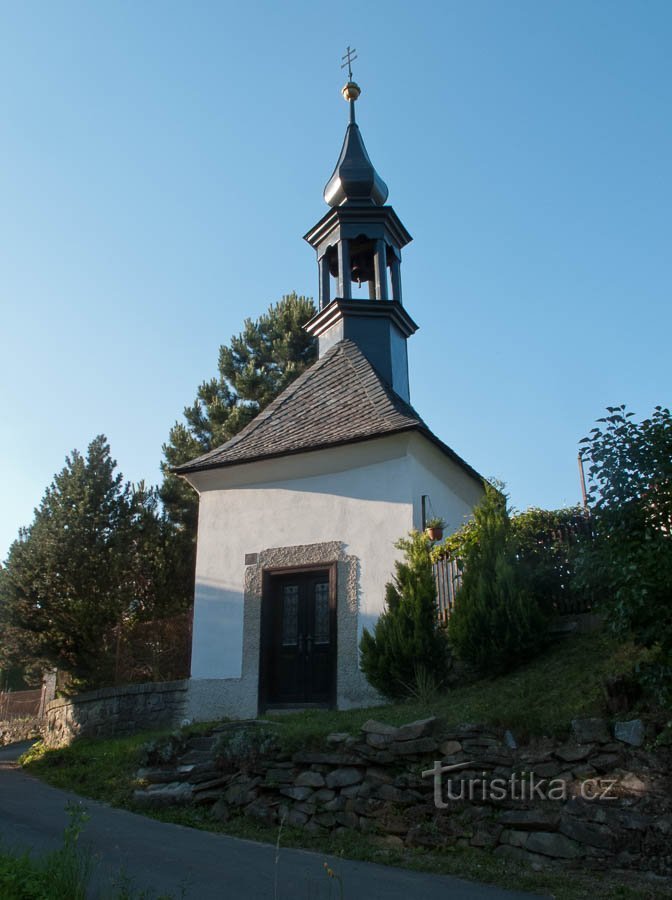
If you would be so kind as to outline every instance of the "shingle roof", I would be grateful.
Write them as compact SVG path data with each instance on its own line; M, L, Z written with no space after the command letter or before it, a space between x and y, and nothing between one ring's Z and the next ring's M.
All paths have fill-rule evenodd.
M481 481L482 477L432 433L414 409L393 391L351 340L341 340L293 382L267 407L237 435L221 446L175 469L176 474L184 474L357 442L409 430L420 431L471 475Z

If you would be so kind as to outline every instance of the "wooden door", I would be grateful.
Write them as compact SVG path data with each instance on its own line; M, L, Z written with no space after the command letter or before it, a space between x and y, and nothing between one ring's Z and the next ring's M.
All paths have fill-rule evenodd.
M303 571L272 575L267 582L268 588L263 609L266 620L266 659L262 669L262 698L265 694L266 705L329 705L333 699L335 688L335 594L329 570Z

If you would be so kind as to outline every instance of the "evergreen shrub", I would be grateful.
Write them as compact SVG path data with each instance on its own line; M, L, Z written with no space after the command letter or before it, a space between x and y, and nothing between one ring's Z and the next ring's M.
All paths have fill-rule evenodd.
M413 695L421 682L424 694L429 681L437 688L445 681L448 658L448 648L445 632L441 627L437 616L436 587L430 554L432 543L425 534L413 530L409 536L400 540L396 546L404 552L404 559L395 563L395 577L386 586L385 609L376 623L372 634L365 628L360 644L362 669L371 685L390 700L399 700Z
M464 570L462 586L456 594L455 606L448 623L449 640L458 657L475 666L483 673L497 674L510 670L538 653L546 643L547 619L529 586L524 568L518 555L505 495L491 484L486 484L484 497L474 510L474 521L469 533L474 537L464 548Z

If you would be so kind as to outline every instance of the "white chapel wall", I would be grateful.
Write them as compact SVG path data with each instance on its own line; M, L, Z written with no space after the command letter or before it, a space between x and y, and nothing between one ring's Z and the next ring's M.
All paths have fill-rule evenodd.
M342 542L346 553L359 559L359 601L358 632L373 624L383 608L385 582L389 580L398 553L393 544L412 527L412 499L410 495L409 459L406 453L408 438L391 438L325 451L206 473L199 478L200 502L192 663L192 680L240 679L242 668L245 555L273 548L329 542Z
M473 509L483 495L483 487L457 463L451 460L431 442L419 434L411 436L409 451L414 512L413 517L414 528L422 528L422 495L428 496L429 500L427 516L442 518L446 524L446 533L451 534L472 517Z
M338 448L208 472L192 477L201 492L189 716L197 719L228 715L251 716L257 712L258 662L247 653L248 662L242 675L244 641L255 642L259 636L244 625L246 578L245 556L274 549L337 542L345 554L358 560L358 587L357 644L364 628L373 626L384 605L384 588L400 555L393 544L413 527L421 527L421 495L430 497L431 512L445 519L450 532L469 518L483 491L479 484L423 436L405 434ZM339 671L348 671L347 691L338 691L339 708L371 702L371 693L357 665L356 646L351 643L353 659L346 666L339 654Z

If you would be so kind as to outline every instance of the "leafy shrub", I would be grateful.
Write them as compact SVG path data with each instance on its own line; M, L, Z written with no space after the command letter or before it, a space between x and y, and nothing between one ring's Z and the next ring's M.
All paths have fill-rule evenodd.
M511 527L511 542L529 590L541 608L548 614L558 614L587 609L591 604L592 590L576 578L577 559L584 544L591 540L591 525L583 509L578 507L550 510L533 507L521 512L514 512L509 515ZM471 520L433 549L433 559L446 558L455 560L462 571L467 553L479 542L480 528L475 520Z
M576 575L577 558L583 547L592 540L592 530L590 521L582 507L574 507L556 510L546 510L534 507L511 516L512 540L529 589L542 609L549 614L558 614L585 610L591 605L592 591L577 580Z
M360 644L362 669L371 685L383 695L393 700L410 696L421 678L425 684L430 680L438 687L443 683L446 674L448 649L445 634L439 625L436 603L436 588L430 553L431 541L423 534L414 530L408 538L403 538L395 545L404 552L404 560L395 562L395 578L386 585L385 609L375 624L373 634L365 628Z
M643 681L664 703L672 692L672 617L670 610L672 595L672 418L669 409L657 406L650 417L636 424L631 413L622 405L607 408L608 413L582 442L588 459L589 495L595 535L592 545L584 548L579 561L579 572L582 582L601 596L609 624L618 636L631 637L639 645L652 650L653 654L639 672Z
M218 737L214 747L214 755L220 766L225 769L237 769L245 771L253 768L263 758L269 755L278 748L277 735L270 730L256 727L241 727L223 733Z
M455 607L447 625L450 642L459 657L486 673L500 673L511 669L521 662L535 655L544 646L546 633L546 617L529 587L521 561L518 556L505 496L492 485L486 485L485 497L474 510L474 520L465 543L463 583L456 596Z

